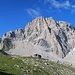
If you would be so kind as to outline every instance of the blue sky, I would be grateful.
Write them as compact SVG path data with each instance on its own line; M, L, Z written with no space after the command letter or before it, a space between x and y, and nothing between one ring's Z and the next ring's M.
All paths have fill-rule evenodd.
M42 16L46 18L47 17L52 17L57 21L61 20L66 21L74 25L75 27L75 0L0 0L0 36L1 38L3 34L9 31L13 30L13 31L19 28L25 28L25 25L29 22L30 22L37 17Z

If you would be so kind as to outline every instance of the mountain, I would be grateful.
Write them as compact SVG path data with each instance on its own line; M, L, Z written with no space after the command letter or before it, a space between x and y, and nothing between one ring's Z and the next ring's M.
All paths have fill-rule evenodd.
M58 57L62 58L67 56L70 51L75 47L75 30L74 26L69 23L62 21L56 21L51 17L47 18L41 17L39 17L33 20L33 21L28 23L25 28L26 29L18 29L14 31L11 31L4 34L3 36L0 40L0 49L2 49L9 54L13 55L28 56L33 56L35 54L39 54L43 57L48 58L48 57L50 58L54 57L54 58Z

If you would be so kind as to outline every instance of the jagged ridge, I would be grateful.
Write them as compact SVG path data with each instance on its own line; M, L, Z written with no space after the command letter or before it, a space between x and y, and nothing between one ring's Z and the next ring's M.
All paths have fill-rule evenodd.
M31 22L26 25L25 29L18 29L15 31L11 31L5 34L4 35L2 38L1 45L0 43L0 48L2 48L3 44L2 42L3 40L7 38L12 41L12 42L14 46L14 47L10 49L8 53L12 54L21 55L33 55L34 53L38 53L42 55L49 56L50 51L51 52L54 53L59 56L61 57L65 57L70 51L72 49L75 47L75 28L69 23L62 21L55 21L52 17L48 18L39 17L35 19Z

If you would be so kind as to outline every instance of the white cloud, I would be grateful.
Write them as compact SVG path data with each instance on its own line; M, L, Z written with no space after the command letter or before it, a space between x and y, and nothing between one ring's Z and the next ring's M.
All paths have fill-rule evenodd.
M64 4L66 7L70 7L71 4L70 4L69 0L64 3Z
M40 16L40 14L39 9L35 9L37 10L30 8L25 10L27 11L27 13L33 18Z
M56 8L66 8L70 7L71 4L70 4L69 0L66 1L61 3L55 0L48 0L46 1L51 3L50 4Z
M66 1L61 2L54 0L44 0L45 5L46 4L49 3L51 8L51 6L58 9L62 8L71 10L72 13L74 13L75 9L75 5L72 5L69 0L64 0Z
M72 5L72 9L71 12L72 14L75 13L75 5Z

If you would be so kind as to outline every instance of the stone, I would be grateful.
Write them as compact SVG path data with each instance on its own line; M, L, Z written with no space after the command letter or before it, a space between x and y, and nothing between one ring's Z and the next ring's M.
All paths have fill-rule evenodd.
M14 67L19 68L20 66L16 64L15 63Z
M42 56L38 54L34 54L34 57L39 58L43 57Z

